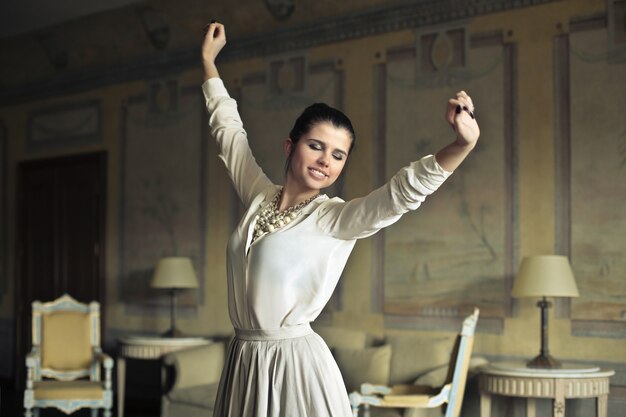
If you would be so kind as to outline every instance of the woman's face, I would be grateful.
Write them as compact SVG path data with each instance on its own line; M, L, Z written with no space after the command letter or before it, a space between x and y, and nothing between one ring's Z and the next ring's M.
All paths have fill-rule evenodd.
M317 193L321 189L331 186L341 173L347 159L351 143L350 133L344 128L338 128L329 122L322 122L315 125L294 145L289 138L285 143L285 150L288 156L295 145L295 147L287 174L287 181L295 181L303 193L313 192Z

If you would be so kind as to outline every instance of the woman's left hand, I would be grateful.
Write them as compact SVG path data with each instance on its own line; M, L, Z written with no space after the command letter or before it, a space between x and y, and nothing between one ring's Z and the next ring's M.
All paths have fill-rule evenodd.
M480 130L474 113L475 109L471 97L467 95L465 91L461 91L456 94L455 98L451 98L448 103L446 118L456 133L457 137L457 144L464 146L469 146L474 147L480 135Z

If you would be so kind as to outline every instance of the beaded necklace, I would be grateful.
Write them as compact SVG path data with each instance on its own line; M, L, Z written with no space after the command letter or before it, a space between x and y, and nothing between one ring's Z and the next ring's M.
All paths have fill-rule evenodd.
M283 211L279 211L278 207L283 192L283 188L281 188L274 197L270 204L265 207L257 216L254 233L252 241L253 242L265 234L270 233L281 228L297 218L303 208L319 196L318 194L307 199L295 205L290 207Z

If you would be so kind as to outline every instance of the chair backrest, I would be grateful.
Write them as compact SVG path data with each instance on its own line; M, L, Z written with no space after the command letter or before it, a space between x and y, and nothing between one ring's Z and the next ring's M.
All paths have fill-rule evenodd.
M459 417L463 400L469 365L473 346L475 329L477 324L479 313L479 309L475 308L473 314L465 318L460 332L456 339L455 345L451 355L451 359L445 384L451 383L450 397L446 408L445 417Z
M67 294L51 302L44 303L37 301L32 302L32 342L34 347L38 347L41 355L40 376L64 380L71 380L88 376L93 379L97 379L98 368L94 369L93 365L94 350L100 347L100 310L99 303L95 302L88 304L80 303Z

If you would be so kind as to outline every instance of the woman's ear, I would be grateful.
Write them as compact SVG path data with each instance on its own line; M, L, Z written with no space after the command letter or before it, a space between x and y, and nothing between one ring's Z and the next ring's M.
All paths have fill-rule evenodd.
M294 144L290 138L287 138L284 142L284 151L286 156L288 157L291 153L293 149Z

